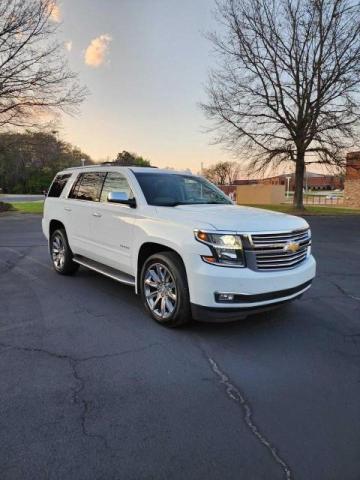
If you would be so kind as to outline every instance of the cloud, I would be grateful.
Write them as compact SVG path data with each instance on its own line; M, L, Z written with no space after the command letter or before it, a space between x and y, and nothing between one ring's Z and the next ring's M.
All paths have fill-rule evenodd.
M98 37L94 38L90 43L85 52L85 63L90 66L96 68L103 64L106 59L106 57L109 45L112 39L109 34L103 34Z
M69 52L72 50L72 46L73 46L71 39L70 41L66 41L64 44L66 50Z
M51 21L58 23L60 22L62 17L60 7L56 2L56 0L54 0L49 2L48 7L50 16L49 17Z

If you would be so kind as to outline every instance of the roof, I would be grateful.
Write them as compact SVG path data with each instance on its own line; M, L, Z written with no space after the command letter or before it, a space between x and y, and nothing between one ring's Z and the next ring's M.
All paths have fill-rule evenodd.
M136 167L138 166L131 167L130 165L129 169L134 172L145 173L149 173L149 172L153 173L172 174L185 174L194 175L190 172L186 171L175 170L169 169L160 169L155 167L156 169L155 171L151 171L153 167Z

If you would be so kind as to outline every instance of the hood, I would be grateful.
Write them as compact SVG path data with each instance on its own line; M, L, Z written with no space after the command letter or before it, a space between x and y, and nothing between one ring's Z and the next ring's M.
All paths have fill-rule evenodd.
M308 227L308 223L302 218L286 214L257 208L232 205L180 205L175 207L157 207L158 215L163 218L172 221L177 221L190 225L194 228L204 228L209 227L218 230L230 230L242 232L283 231L305 228Z

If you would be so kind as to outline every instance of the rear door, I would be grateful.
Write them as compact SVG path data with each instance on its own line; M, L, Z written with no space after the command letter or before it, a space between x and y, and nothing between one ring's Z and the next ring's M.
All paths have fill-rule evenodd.
M101 194L100 202L93 204L93 214L91 224L91 234L94 244L93 254L96 256L95 260L134 276L131 263L133 228L137 210L126 205L107 202L107 197L109 192L126 192L130 199L135 197L128 180L124 174L119 172L107 172Z
M67 198L64 202L64 208L66 216L66 224L70 246L74 253L82 255L91 258L94 244L91 233L91 224L92 216L94 212L93 208L95 204L99 202L102 187L105 176L104 172L81 172L78 176L73 185Z

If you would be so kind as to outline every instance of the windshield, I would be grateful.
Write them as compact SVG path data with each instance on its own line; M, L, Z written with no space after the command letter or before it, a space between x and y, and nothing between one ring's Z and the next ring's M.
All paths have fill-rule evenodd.
M148 204L158 206L173 206L191 204L232 204L229 198L220 190L214 185L202 178L188 175L174 174L134 172L135 175L141 187Z

